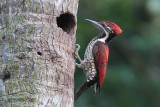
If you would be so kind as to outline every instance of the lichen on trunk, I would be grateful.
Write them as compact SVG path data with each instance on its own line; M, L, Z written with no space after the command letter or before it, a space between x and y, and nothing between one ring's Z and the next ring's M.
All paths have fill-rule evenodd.
M78 0L66 0L65 2L62 0L1 0L0 11L0 76L0 106L42 106L61 107L59 106L68 107L72 107L74 100L74 78L75 62L74 58L75 42L76 27L77 19L76 17L78 5Z

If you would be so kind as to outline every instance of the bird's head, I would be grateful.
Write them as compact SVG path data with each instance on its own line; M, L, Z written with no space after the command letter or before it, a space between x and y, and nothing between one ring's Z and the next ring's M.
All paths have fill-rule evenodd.
M86 20L95 26L98 30L100 34L99 36L101 36L99 37L105 40L105 42L109 43L114 37L122 33L122 31L120 27L116 24L112 22L106 21L98 22L88 19L86 19Z

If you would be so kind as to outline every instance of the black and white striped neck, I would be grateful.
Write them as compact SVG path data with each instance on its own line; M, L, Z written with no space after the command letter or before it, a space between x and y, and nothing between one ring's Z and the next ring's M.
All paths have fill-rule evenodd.
M106 44L107 45L110 43L115 36L115 34L113 33L103 33L98 36L98 41L100 41Z

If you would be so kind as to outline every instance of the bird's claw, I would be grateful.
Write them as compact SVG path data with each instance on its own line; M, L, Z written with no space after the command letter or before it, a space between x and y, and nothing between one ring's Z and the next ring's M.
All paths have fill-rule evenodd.
M75 45L79 47L77 49L79 50L80 49L80 45L78 44Z
M80 48L80 45L78 44L76 44L76 50L77 54Z
M78 54L79 48L80 50L80 46L81 45L77 44L76 45L75 57L78 58L79 55Z
M75 65L79 68L82 68L82 64L75 63L77 64Z
M79 60L80 64L76 63L76 66L80 68L82 68L82 61L78 53L79 49L80 49L80 45L78 44L76 44L75 57L75 58Z

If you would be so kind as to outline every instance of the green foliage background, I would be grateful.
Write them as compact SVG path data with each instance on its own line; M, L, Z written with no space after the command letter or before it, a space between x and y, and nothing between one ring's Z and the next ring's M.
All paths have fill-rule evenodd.
M85 92L75 103L75 107L160 107L160 0L80 0L78 15L77 43L81 45L79 53L82 59L85 49L89 42L93 37L98 35L98 33L94 27L83 19L87 19L86 18L98 21L110 21L114 22L119 25L123 29L123 33L115 38L109 45L110 50L109 61L105 80L100 93L95 95L92 87ZM75 91L85 80L85 76L82 70L77 68L75 75Z

